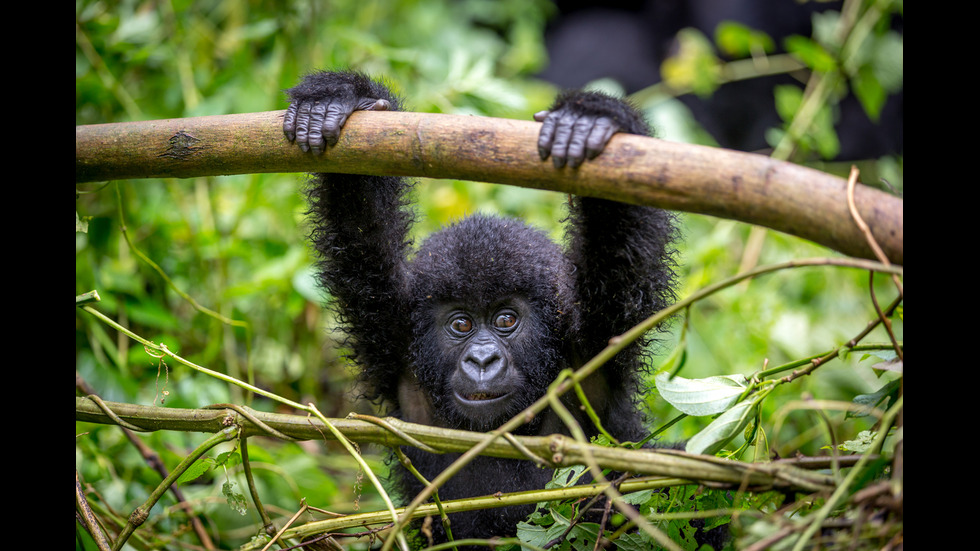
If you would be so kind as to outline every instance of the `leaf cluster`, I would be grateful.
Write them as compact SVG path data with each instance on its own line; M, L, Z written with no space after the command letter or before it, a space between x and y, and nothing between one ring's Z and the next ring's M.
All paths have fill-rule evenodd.
M623 515L608 508L604 500L545 501L540 503L526 521L519 524L517 534L523 543L545 548L566 551L588 551L595 548L597 538L602 538L602 545L622 551L645 550L657 547L657 542L642 531L637 531ZM702 548L696 535L728 525L730 512L736 509L753 508L756 504L746 500L740 507L735 505L731 493L719 490L708 490L689 485L681 485L662 490L645 490L624 494L622 500L654 520L654 525L681 549L692 550ZM581 477L586 474L582 466L556 470L555 476L549 487L566 487L581 483ZM698 511L716 512L707 518L697 515ZM748 497L756 503L761 499L753 495ZM772 497L766 493L762 499L768 500ZM700 522L692 523L691 518L699 518Z
M789 137L796 149L793 159L832 159L840 152L840 144L835 126L842 116L839 104L848 95L855 96L868 118L877 122L888 98L903 89L903 35L891 25L892 18L903 16L903 3L899 1L859 2L847 2L842 12L828 10L814 14L812 20L813 32L811 36L792 35L779 42L765 33L736 22L726 21L719 24L711 38L696 29L685 29L678 34L676 53L662 63L663 86L677 93L690 92L706 98L728 82L766 75L771 71L801 73L806 70L828 82L815 103L814 112L807 115L805 131L792 127L810 93L804 90L812 81L802 84L779 84L773 90L775 108L785 124L780 128L770 129L766 138L774 148Z

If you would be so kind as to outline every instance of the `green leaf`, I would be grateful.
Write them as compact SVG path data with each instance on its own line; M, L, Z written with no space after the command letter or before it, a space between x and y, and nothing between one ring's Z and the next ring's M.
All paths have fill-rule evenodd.
M648 536L644 532L640 531L641 532L628 533L621 535L616 541L616 549L619 551L648 551L651 547L651 543Z
M705 36L695 29L682 29L677 36L678 47L676 54L664 60L661 66L661 74L664 81L668 86L680 90L689 88L696 94L703 97L710 95L720 85L719 78L719 71L720 61L715 54L711 43Z
M207 472L214 466L214 460L208 457L203 457L194 462L192 465L179 476L176 482L178 485L190 482L198 478Z
M89 217L80 217L76 209L76 232L88 233Z
M889 361L897 358L897 353L892 349L884 349L880 350L874 350L866 352L862 355L860 361L875 357L880 359L884 361Z
M840 145L833 123L833 112L829 106L823 105L818 110L806 131L802 136L798 136L799 146L807 150L816 150L823 157L827 159L833 158L839 150ZM793 120L802 104L803 98L803 91L795 85L782 85L774 88L775 105L778 114L788 124Z
M595 544L599 534L599 525L595 523L582 522L575 525L570 531L566 539L570 544L570 548L577 551L593 551L595 548Z
M787 38L784 42L787 51L807 66L818 72L830 72L836 69L836 62L833 56L817 42L809 38L794 35Z
M870 65L861 68L858 72L851 80L851 89L860 102L865 112L871 120L877 122L879 119L881 111L887 99L887 93L874 74L873 69Z
M864 394L856 396L853 400L854 403L863 407L860 410L847 413L846 417L851 418L858 418L867 416L872 408L880 407L882 409L886 409L889 403L889 399L897 395L900 385L900 380L895 380L885 385L875 392L870 394Z
M715 28L715 41L718 45L720 51L734 58L740 58L772 52L775 48L775 44L772 38L764 32L754 30L740 23L732 21L724 21Z
M650 500L654 493L654 490L643 490L623 495L623 501L632 505L640 505Z
M524 522L520 522L517 526L517 536L521 541L541 548L549 542L547 528L542 526L531 524Z
M227 481L222 486L222 492L225 496L229 507L230 507L241 515L245 515L247 512L247 500L245 496L238 492L234 491L235 482Z
M791 121L802 104L803 94L802 90L796 86L792 85L781 85L775 87L773 90L776 110L782 120L787 122Z
M904 78L904 48L902 35L891 31L874 39L874 50L871 62L876 78L889 93L895 93L903 88Z
M702 416L713 415L723 412L733 405L746 389L747 380L743 374L717 376L700 379L689 379L677 376L671 377L665 371L656 376L656 386L662 397L681 412L694 416Z
M534 525L523 522L519 523L517 527L517 535L523 542L542 547L552 540L564 533L570 523L569 519L552 510L549 515L554 519L554 522L548 526L544 526Z
M221 466L228 468L241 464L241 456L239 451L237 448L234 450L221 453L214 459L217 466Z
M737 404L723 413L705 428L689 440L685 448L688 453L701 454L713 454L720 450L733 438L738 435L755 415L758 405L756 401L748 400Z
M861 431L858 435L857 439L853 440L847 440L841 445L841 449L855 453L864 453L870 449L874 442L877 433L872 431Z
M545 487L548 489L563 488L576 485L579 479L585 472L587 467L583 465L573 465L568 467L563 467L556 470L551 481L547 482Z

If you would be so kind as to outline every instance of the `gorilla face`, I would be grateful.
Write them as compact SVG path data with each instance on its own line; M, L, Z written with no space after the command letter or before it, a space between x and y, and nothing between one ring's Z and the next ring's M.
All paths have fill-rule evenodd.
M448 390L452 396L452 402L461 416L467 419L470 425L485 430L491 427L521 402L519 395L525 383L525 377L520 366L516 364L512 350L521 339L524 326L518 310L510 306L503 306L498 309L478 311L452 308L443 317L441 346L447 349L449 357L453 359L451 371L448 375Z
M420 354L415 359L416 378L424 391L431 396L436 417L445 421L448 426L481 431L491 430L517 414L542 395L561 367L557 354L553 353L552 329L534 313L531 304L522 298L512 297L488 305L445 303L435 307L431 316L431 325L418 336Z
M535 401L558 372L562 342L554 336L563 334L571 316L561 314L573 310L568 276L571 270L558 246L538 230L514 220L487 216L473 216L446 228L426 240L411 264L412 281L413 369L417 383L430 399L435 416L451 427L485 431L496 427Z

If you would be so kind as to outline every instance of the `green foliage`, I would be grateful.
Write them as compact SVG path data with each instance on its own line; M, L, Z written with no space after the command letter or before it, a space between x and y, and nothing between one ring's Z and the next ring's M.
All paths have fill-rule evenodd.
M720 72L721 61L716 57L712 44L702 33L693 29L684 29L677 35L678 47L678 54L664 61L661 68L662 75L665 83L676 89L683 90L688 89L701 96L708 96L716 90L721 83Z
M840 144L836 132L831 108L825 105L820 108L814 116L807 134L800 139L799 144L807 150L816 151L822 158L832 158L839 152ZM803 105L803 90L795 86L779 86L774 89L776 111L785 121L791 121L796 113L798 113ZM780 133L771 133L782 137Z
M531 76L546 63L541 36L552 4L543 0L269 2L105 2L76 1L76 125L283 109L283 90L313 68L351 67L388 78L412 109L528 119L551 101L554 90ZM94 307L144 337L167 346L195 362L301 403L313 401L328 418L371 409L352 398L350 369L337 345L333 321L312 281L310 251L304 237L302 176L285 174L170 180L126 181L80 187L76 201L76 295L97 289L102 299ZM662 441L709 439L702 449L748 460L820 454L831 448L857 452L876 442L875 420L900 398L901 370L889 358L843 351L817 373L771 389L752 374L826 352L853 338L876 315L868 300L869 275L853 270L810 268L758 278L700 301L686 313L679 336L664 335L659 351L678 360L665 368L676 377L652 386L647 400L657 420L689 415L663 432ZM269 412L281 406L153 355L82 312L76 313L76 374L104 400L194 408L226 401ZM876 117L886 97L902 87L902 38L886 25L898 2L865 29L861 43L840 43L836 13L820 17L813 37L795 37L783 44L802 64L837 78L797 142L796 160L833 155L836 104L845 93L858 95L869 116ZM299 444L252 438L248 449L255 490L276 519L290 517L303 501L341 513L384 508L347 453L319 441ZM248 494L237 444L229 442L208 453L178 485L191 509L188 514L169 493L150 512L133 547L177 547L198 541L187 529L189 514L205 518L209 533L226 549L243 545L259 532L262 521ZM828 253L795 237L769 233L756 249L752 229L734 222L684 214L679 273L681 297L740 271L752 257L759 265ZM627 500L688 549L691 532L687 519L664 516L675 512L743 510L735 528L742 541L755 541L823 506L826 496L808 497L770 518L788 495L707 491L690 485L627 496ZM123 520L163 479L117 427L76 423L75 467L101 517ZM422 180L416 194L420 237L448 220L482 209L521 217L559 237L564 197L558 194L485 184ZM709 39L692 31L681 34L679 55L664 65L664 78L672 86L706 95L723 85L729 60L771 54L775 44L761 32L726 23ZM546 542L572 525L558 549L591 549L600 527L594 523L570 524L580 503L544 504L519 530L526 542ZM665 139L702 140L704 135L677 102L660 99L642 103ZM204 437L192 433L160 432L136 436L168 467L176 466ZM803 86L774 90L774 99L787 124L771 133L773 144L782 139L804 102ZM902 158L860 162L864 182L883 180L903 189ZM647 534L626 529L614 539L619 549L650 549ZM798 400L801 396L854 405L841 415ZM888 475L885 461L866 467L861 485ZM879 298L895 294L891 283L879 275L870 283ZM197 309L177 291L241 324L226 323ZM367 450L374 472L385 472L375 450ZM729 522L729 513L706 518L708 526ZM139 252L157 264L169 281L138 257ZM889 337L878 329L867 341L886 342ZM624 523L614 514L605 532ZM903 319L891 320L901 339Z
M848 7L850 18L830 10L813 15L813 35L809 37L796 35L786 38L780 46L805 67L829 82L828 90L814 99L819 108L814 114L804 114L805 130L790 137L796 147L796 160L807 160L815 153L818 158L830 159L836 156L840 148L834 125L840 115L837 105L849 94L856 96L870 120L877 121L888 97L903 88L903 36L889 27L891 15L902 11L902 2L850 2ZM724 21L715 30L713 42L697 29L684 29L677 36L676 52L662 63L661 70L664 84L672 90L709 96L727 81L749 78L730 61L755 60L762 69L770 63L765 57L776 50L776 42L765 33L734 22ZM783 85L774 90L776 109L786 123L783 128L769 130L768 141L775 146L786 137L785 132L801 112L803 85Z
M540 503L526 521L519 524L517 534L522 542L544 548L550 541L558 544L550 548L565 551L589 551L595 548L596 538L601 534L616 549L622 551L646 550L658 548L658 543L649 534L636 530L616 508L610 508L604 514L589 501L572 500ZM697 540L698 525L690 521L695 518L701 519L700 528L704 532L726 525L730 522L730 512L736 509L735 500L740 501L744 507L750 507L760 500L758 496L734 498L731 492L706 490L695 486L683 485L660 490L643 490L622 495L621 500L652 520L655 528L664 534L681 549L690 550L703 549ZM583 467L559 469L549 487L566 487L574 485L584 473ZM593 505L593 510L587 514L587 505ZM517 549L516 545L504 549Z

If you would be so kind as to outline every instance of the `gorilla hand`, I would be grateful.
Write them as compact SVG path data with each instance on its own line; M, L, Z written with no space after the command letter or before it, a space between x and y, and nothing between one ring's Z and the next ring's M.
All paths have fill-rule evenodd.
M593 159L600 154L613 134L620 129L607 117L577 116L572 110L564 109L563 110L537 113L535 119L544 123L539 134L538 147L540 156L544 161L551 155L555 168L562 168L566 163L573 168L580 166L586 158Z
M560 95L551 109L537 113L534 118L543 123L539 134L538 149L542 160L551 157L556 168L561 168L567 164L573 168L580 166L587 159L594 159L604 150L614 133L621 132L643 135L650 135L649 129L640 111L628 103L603 93L587 91L574 91Z
M397 104L393 97L387 97L387 90L378 90L371 86L365 87L358 81L352 80L352 75L348 73L320 72L308 76L297 86L287 91L292 100L284 116L283 129L288 140L295 142L305 152L311 151L316 154L322 153L327 147L335 145L339 138L340 131L352 113L359 110L393 110Z

